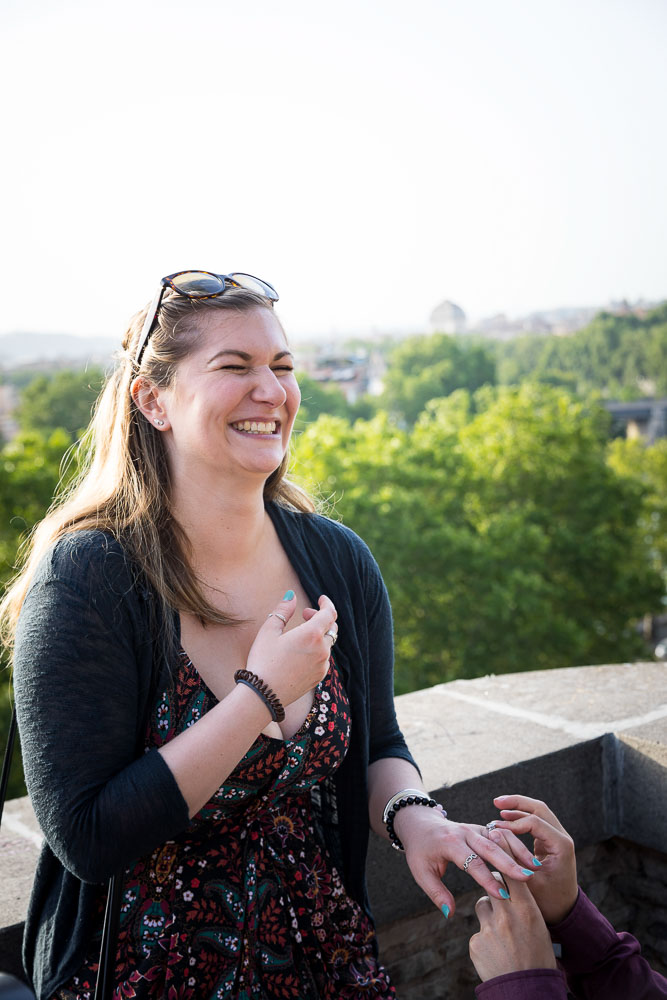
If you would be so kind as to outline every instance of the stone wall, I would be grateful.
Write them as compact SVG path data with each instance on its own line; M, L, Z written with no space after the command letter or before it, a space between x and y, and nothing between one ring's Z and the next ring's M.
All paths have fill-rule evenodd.
M615 927L635 933L653 967L667 974L667 664L644 663L532 672L454 682L397 698L398 718L430 791L445 804L451 818L484 824L497 815L491 801L496 794L519 792L546 800L575 839L581 884ZM473 906L481 892L467 875L450 866L445 879L457 902L457 913L447 922L413 882L403 857L373 834L368 862L368 880L382 957L392 974L401 1000L471 1000L477 979L468 957L468 940L478 927ZM0 839L0 970L20 974L20 938L40 837L28 799L7 803Z

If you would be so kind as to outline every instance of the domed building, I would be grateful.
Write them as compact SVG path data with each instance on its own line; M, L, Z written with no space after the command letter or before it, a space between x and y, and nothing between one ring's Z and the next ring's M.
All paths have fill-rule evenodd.
M466 317L464 311L457 305L449 300L445 300L433 310L430 316L429 323L429 331L433 333L437 332L449 334L459 334L465 331L466 325Z

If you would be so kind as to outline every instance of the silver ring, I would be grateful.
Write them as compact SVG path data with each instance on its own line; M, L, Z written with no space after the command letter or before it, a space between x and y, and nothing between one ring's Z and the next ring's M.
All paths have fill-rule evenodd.
M337 632L334 632L334 631L330 629L325 632L324 636L330 636L332 640L331 647L332 649L335 644L337 640Z
M490 831L495 830L497 825L497 821L492 821L486 824L486 829Z
M269 613L268 617L270 617L274 616L280 618L282 622L283 622L285 626L287 624L287 620L285 616L281 613L277 612L273 613Z
M469 865L473 860L478 858L478 855L475 853L471 853L464 862L463 866L463 870L467 872Z

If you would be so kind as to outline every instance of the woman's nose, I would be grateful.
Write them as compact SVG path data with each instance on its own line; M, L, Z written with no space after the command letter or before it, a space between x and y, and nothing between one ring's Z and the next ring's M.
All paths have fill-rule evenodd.
M252 390L251 394L255 399L271 403L273 405L282 405L287 398L287 394L278 377L268 366L259 370L258 375Z

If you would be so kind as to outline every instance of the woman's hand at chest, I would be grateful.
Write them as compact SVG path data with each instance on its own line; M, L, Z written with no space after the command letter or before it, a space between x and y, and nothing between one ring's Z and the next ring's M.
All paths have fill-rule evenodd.
M235 686L203 717L160 749L188 805L190 817L200 810L229 775L271 719L270 711L257 693L244 685ZM336 608L324 594L319 600L319 609L304 609L302 623L287 629L296 607L296 597L279 602L259 629L250 649L245 666L267 684L286 708L314 688L327 674L332 640L327 631L336 632Z

